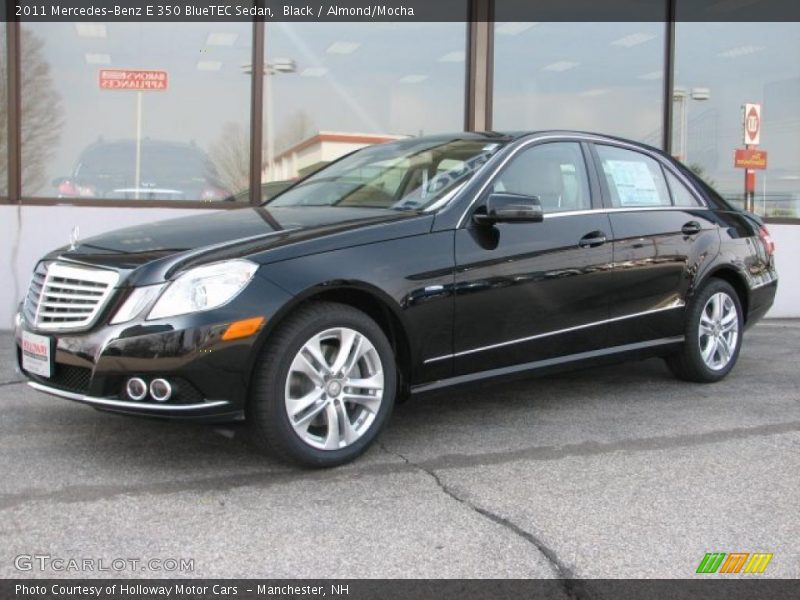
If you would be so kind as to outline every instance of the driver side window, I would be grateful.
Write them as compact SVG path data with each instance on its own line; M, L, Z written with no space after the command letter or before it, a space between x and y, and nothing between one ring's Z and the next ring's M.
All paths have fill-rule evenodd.
M586 210L592 208L588 181L583 154L579 144L574 142L556 142L538 145L520 152L500 174L493 183L493 192L506 192L539 197L544 213Z

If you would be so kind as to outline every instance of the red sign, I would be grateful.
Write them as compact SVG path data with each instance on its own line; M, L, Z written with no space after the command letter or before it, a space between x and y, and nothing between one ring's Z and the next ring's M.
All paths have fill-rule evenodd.
M747 145L758 145L760 141L761 113L761 104L745 104L744 109L744 143Z
M166 91L168 88L168 75L167 71L153 70L100 69L98 79L100 89L105 90L153 91Z
M748 149L736 149L735 154L735 168L757 169L762 170L767 168L767 152L762 150Z

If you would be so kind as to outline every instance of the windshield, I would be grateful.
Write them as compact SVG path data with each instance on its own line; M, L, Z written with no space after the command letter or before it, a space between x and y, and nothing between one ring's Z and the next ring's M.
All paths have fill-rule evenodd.
M475 140L411 139L393 143L368 147L328 166L269 202L269 207L322 206L378 208L400 210L421 210L430 206L464 183L502 146L502 142Z

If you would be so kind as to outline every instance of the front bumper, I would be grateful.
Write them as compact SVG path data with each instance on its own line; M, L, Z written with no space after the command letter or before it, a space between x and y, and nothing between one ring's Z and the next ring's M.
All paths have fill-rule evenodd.
M29 381L28 385L36 390L66 399L90 405L102 410L131 414L150 414L154 416L202 416L206 414L213 417L219 417L219 411L230 408L230 402L225 400L215 401L206 401L194 404L178 405L161 404L150 402L139 402L125 401L114 398L95 397L41 384L34 381ZM231 417L236 417L239 413L234 413Z
M249 286L229 304L214 310L153 321L138 320L118 325L107 325L108 316L89 331L71 332L47 331L31 327L22 317L18 317L15 328L18 367L34 389L62 398L90 405L100 410L153 417L214 421L237 420L243 418L252 368L267 330L266 326L251 336L228 341L221 339L230 323L245 318L263 316L268 319L289 297L263 278L255 277ZM49 379L26 371L22 367L21 339L23 330L51 338L52 372ZM158 402L148 396L137 402L126 395L125 384L130 377L140 377L147 383L157 378L168 379L175 391L166 402Z

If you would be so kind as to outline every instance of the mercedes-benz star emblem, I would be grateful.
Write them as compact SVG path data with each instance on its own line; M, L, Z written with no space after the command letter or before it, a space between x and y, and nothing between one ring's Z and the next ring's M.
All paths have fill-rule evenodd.
M80 233L79 226L75 225L72 229L70 234L69 241L70 245L69 250L75 250L78 242Z

